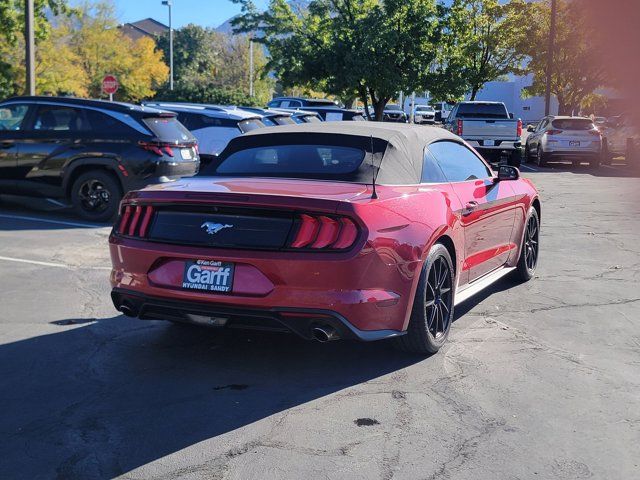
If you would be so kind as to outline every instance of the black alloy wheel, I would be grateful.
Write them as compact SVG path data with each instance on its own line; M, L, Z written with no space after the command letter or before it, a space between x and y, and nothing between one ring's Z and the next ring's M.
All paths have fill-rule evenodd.
M80 185L78 195L84 211L98 213L105 211L109 206L109 202L111 201L112 195L108 188L101 182L95 179L89 179Z
M539 255L539 245L540 225L539 216L535 208L531 207L526 223L520 254L515 274L520 281L527 281L534 277L537 266Z
M431 249L423 265L415 295L409 323L405 334L393 339L396 346L406 352L422 354L434 354L444 345L448 337L454 316L455 275L450 253L442 243L436 243Z
M427 327L432 336L437 339L443 335L448 331L451 318L451 312L453 303L452 276L448 265L444 257L438 257L431 266L428 277L425 301L425 315L427 319Z
M103 222L108 221L114 218L117 212L119 203L122 197L122 193L118 180L110 173L103 170L91 170L80 175L74 182L71 191L71 197L72 203L78 215L87 220L98 222Z

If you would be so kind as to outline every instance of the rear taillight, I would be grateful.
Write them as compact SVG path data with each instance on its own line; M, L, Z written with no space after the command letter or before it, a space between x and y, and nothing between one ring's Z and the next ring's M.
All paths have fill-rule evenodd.
M299 214L297 221L298 227L294 238L289 247L295 249L327 249L331 250L342 249L349 249L355 242L358 235L358 228L352 220L346 217L337 218L320 215Z
M553 130L549 130L545 133L548 135L557 135L563 133L563 131L561 130L555 130L551 129Z
M463 121L460 119L458 119L457 122L457 135L461 136L463 133Z
M521 119L518 119L517 124L517 137L521 137L522 136L522 132L523 124Z
M117 234L143 238L146 237L153 214L153 206L133 205L126 205L122 211L117 229Z
M149 151L159 156L163 156L165 153L172 158L174 155L172 145L169 144L146 142L141 141L137 143L140 147L147 151Z
M591 135L600 137L601 136L601 132L596 128L592 129L587 132Z

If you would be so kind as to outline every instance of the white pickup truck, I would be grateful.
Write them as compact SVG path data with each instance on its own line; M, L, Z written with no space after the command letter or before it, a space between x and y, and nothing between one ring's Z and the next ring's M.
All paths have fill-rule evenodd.
M499 163L502 157L506 154L508 164L516 167L520 166L522 155L521 143L522 127L522 120L513 118L503 102L470 101L457 103L446 120L445 128L460 136L478 151L489 162Z

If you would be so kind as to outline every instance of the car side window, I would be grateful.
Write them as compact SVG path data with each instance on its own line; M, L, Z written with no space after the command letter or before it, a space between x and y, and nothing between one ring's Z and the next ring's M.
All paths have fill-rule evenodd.
M24 119L28 110L29 106L25 104L10 104L12 105L0 106L0 131L5 130L13 130L11 131L21 130Z
M439 141L431 144L428 148L437 161L443 172L447 180L451 182L459 182L478 179L484 179L492 177L492 173L483 161L468 148L461 144L449 141Z
M86 131L90 129L88 123L85 119L81 110L76 108L61 106L53 106L48 105L38 107L37 113L33 125L33 129L37 131L70 131L74 132L81 131Z
M426 147L424 151L423 161L423 165L421 179L421 183L442 183L447 181L441 169L433 155Z
M94 110L86 109L85 114L91 130L102 132L112 135L129 135L135 132L133 129L117 119L107 114Z
M280 101L275 100L268 103L267 106L271 108L276 108L280 106L281 106L282 102Z

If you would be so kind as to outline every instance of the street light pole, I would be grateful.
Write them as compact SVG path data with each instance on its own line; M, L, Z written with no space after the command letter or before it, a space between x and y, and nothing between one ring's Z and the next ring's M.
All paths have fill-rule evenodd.
M34 0L25 0L25 39L26 83L26 90L29 95L35 95L35 52L34 29Z
M173 40L172 17L172 0L163 0L162 3L163 5L168 6L169 20L169 54L170 60L169 58L170 64L170 89L172 92L174 88L173 55Z
M249 69L250 73L249 86L249 96L252 97L254 96L254 67L253 48L254 50L253 42L251 37L249 37Z
M554 52L555 44L556 28L557 0L551 0L551 14L550 25L549 40L547 56L546 81L545 90L545 116L549 116L550 112L551 90L553 64L554 60Z

